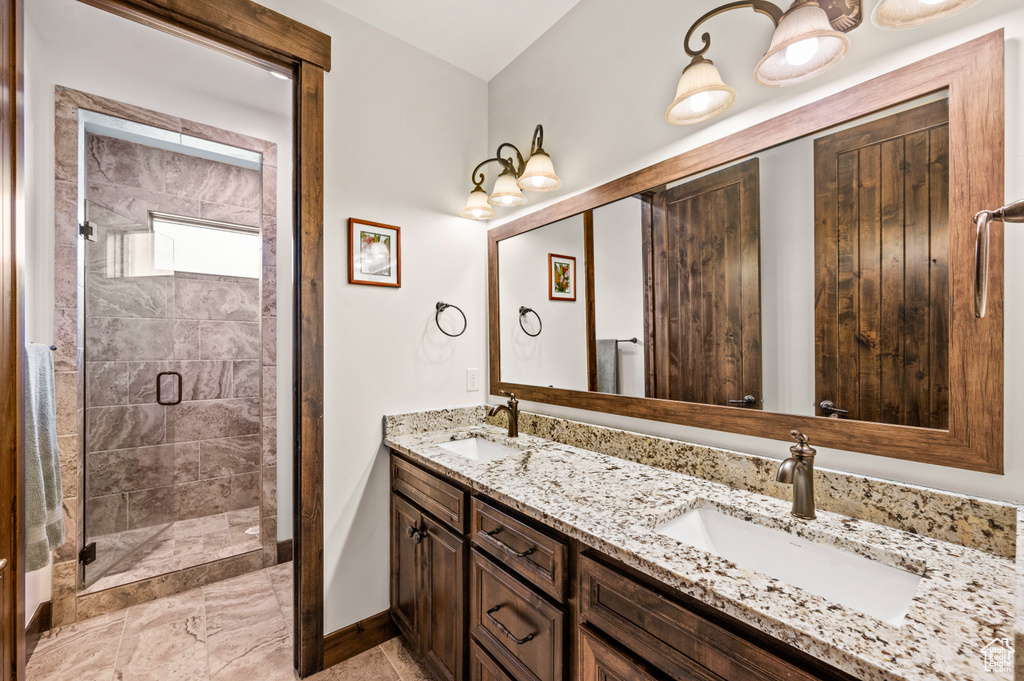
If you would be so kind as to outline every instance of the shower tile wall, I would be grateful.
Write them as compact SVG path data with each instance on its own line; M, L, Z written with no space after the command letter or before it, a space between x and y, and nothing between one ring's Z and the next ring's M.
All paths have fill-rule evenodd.
M86 327L87 417L86 460L87 538L259 506L261 453L260 414L261 306L259 279L177 273L173 276L106 279L101 275L89 278ZM87 135L86 198L145 226L149 210L260 226L261 199L260 172L101 136ZM182 404L172 407L157 406L155 376L162 370L182 373Z

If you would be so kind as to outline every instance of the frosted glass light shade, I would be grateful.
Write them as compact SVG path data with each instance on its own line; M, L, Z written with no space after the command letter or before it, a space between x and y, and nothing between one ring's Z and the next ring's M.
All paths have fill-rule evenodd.
M547 153L542 150L538 150L528 160L524 171L517 184L521 189L539 192L555 191L563 184L554 171L553 164Z
M762 86L777 87L798 83L817 76L833 66L844 57L850 46L849 38L843 33L833 29L824 10L814 2L788 11L783 17L775 31L768 51L758 63L754 71L754 80Z
M501 207L514 207L522 205L526 202L526 198L518 186L515 175L509 172L503 172L499 176L495 183L494 188L488 200L491 205Z
M884 29L897 29L914 27L947 18L976 4L982 0L879 0L872 13L872 22L877 26Z
M672 125L688 125L702 122L720 114L732 106L737 97L736 90L724 84L716 67L708 59L689 64L684 70L678 84L675 98L666 111L665 120Z
M486 192L480 187L476 187L471 193L467 202L466 206L461 215L469 219L484 220L494 217L497 213L488 203L488 197Z

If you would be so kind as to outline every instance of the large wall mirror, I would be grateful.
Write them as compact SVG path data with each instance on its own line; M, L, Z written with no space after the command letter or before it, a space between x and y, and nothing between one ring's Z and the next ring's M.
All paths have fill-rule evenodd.
M644 170L491 231L490 236L492 384L527 399L782 439L795 426L827 446L1001 473L1002 457L1002 233L993 233L989 273L990 305L985 318L975 317L975 212L1003 204L1002 105L1002 35L998 32Z

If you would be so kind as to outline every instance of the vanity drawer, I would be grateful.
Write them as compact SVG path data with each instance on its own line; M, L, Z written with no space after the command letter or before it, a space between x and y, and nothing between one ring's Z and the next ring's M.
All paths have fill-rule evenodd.
M459 532L464 533L466 529L466 493L459 488L424 470L392 454L391 461L391 484L393 489L399 492L442 521L448 524Z
M579 560L580 617L675 678L693 678L694 663L729 681L811 681L822 677L812 675L626 576L584 555Z
M663 681L666 677L659 672L617 650L599 635L585 627L579 627L579 658L580 672L578 681ZM674 677L682 681L723 681L720 677L692 663L692 672Z
M472 634L480 645L504 666L510 675L519 681L561 681L563 672L563 648L564 614L558 609L478 551L474 549L471 560L470 625Z
M480 647L475 641L470 641L470 681L515 681L512 677L505 673L489 654Z
M564 602L568 548L566 544L494 507L478 498L473 498L471 504L471 533L474 544L542 591L560 602Z

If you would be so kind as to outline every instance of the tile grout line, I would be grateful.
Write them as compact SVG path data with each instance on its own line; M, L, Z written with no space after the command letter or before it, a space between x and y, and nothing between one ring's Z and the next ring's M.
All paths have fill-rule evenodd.
M399 681L404 681L400 672L395 665L391 658L384 649L382 645L378 644L377 648L384 656L389 665L393 670L396 677L398 677Z

